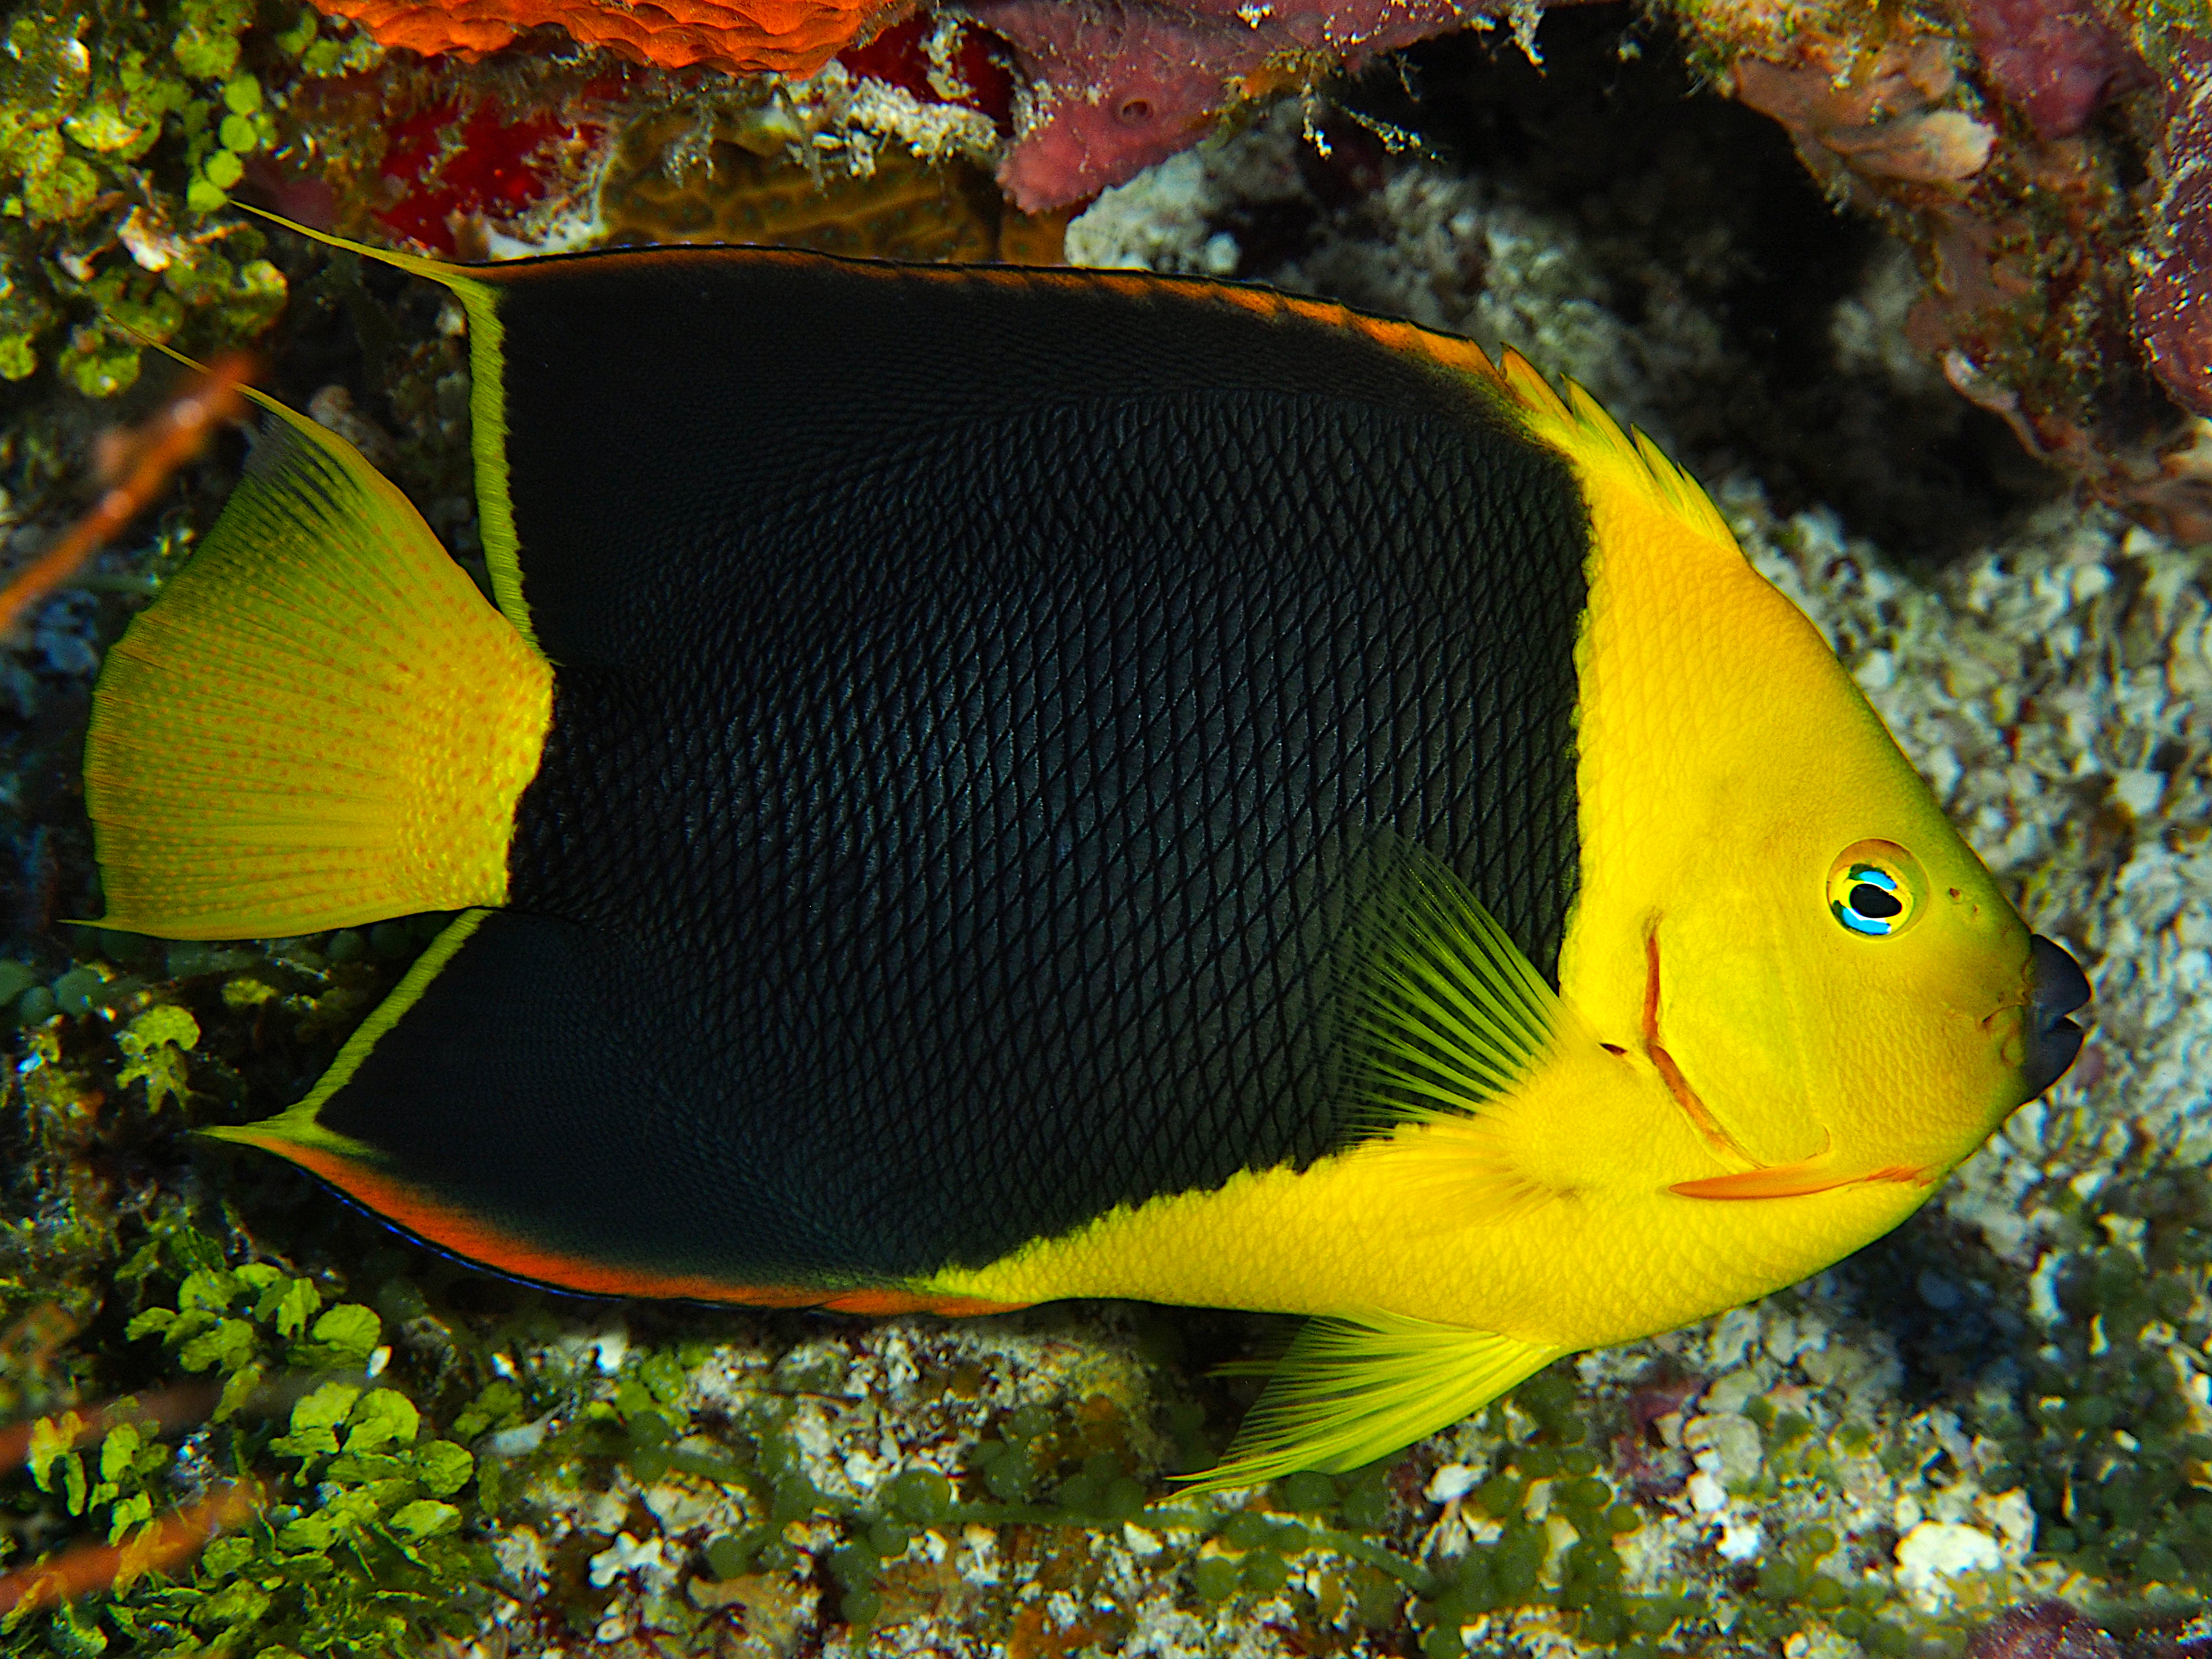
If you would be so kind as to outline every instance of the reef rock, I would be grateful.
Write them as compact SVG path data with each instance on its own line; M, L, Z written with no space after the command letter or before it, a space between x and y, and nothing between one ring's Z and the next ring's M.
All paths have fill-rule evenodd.
M2125 40L2082 0L1966 0L1966 18L1989 78L2045 141L2069 137L2081 131L2116 83L2140 77L2142 67Z
M2045 1599L2008 1608L1970 1636L1966 1650L1966 1659L2121 1659L2121 1650L2108 1632L2065 1602Z
M2212 541L2212 43L2091 0L1966 0L1869 24L1856 14L1740 1L1668 11L1740 100L1780 122L1831 198L1875 217L1912 249L1924 289L1907 322L1910 339L1964 397L2006 420L2027 451L2150 526L2181 542ZM2148 164L2159 192L2153 204L2134 185Z
M2155 162L2161 184L2141 256L2142 277L2135 293L2132 319L2146 362L2176 402L2199 416L2212 417L2212 44L2193 40L2179 43L2166 95L2167 125Z

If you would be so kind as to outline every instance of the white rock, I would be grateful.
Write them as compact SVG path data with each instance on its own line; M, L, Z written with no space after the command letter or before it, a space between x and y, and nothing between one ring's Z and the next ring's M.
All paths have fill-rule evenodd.
M1763 1462L1762 1440L1756 1425L1747 1418L1731 1413L1712 1413L1692 1419L1683 1425L1682 1443L1698 1467L1718 1477L1724 1484L1746 1482L1757 1477Z
M599 1334L587 1344L594 1354L596 1365L603 1374L612 1375L619 1371L629 1350L629 1339L626 1331L618 1328Z
M1764 1541L1763 1530L1757 1520L1731 1520L1723 1523L1721 1534L1716 1547L1717 1553L1725 1560L1740 1564L1756 1560L1763 1551Z
M2036 1516L2024 1491L2017 1488L1998 1494L1981 1496L1974 1503L1978 1518L1997 1533L2006 1560L2018 1565L2033 1552L2036 1527Z
M1723 1314L1717 1322L1708 1345L1709 1362L1716 1370L1730 1370L1741 1364L1747 1352L1757 1344L1760 1335L1759 1313L1749 1308L1735 1308Z
M1924 1522L1907 1533L1896 1546L1899 1585L1923 1607L1932 1610L1948 1599L1948 1580L1962 1573L1996 1571L2003 1565L2003 1555L1996 1539L1978 1527L1954 1522Z
M2164 793L2166 781L2164 773L2147 769L2127 769L2116 775L2111 786L2111 798L2136 818L2146 818L2154 812Z
M627 1532L618 1533L608 1548L589 1558L590 1580L595 1588L606 1588L614 1579L635 1571L650 1571L663 1566L662 1541L657 1537L641 1542Z
M1440 1504L1449 1504L1463 1498L1480 1483L1480 1471L1464 1464L1446 1463L1437 1469L1425 1488L1425 1495L1430 1502Z

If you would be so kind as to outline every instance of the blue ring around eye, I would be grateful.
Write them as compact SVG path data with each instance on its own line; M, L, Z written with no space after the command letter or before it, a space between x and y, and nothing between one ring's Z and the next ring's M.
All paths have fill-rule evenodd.
M1843 903L1832 903L1832 908L1838 921L1848 929L1863 936L1880 938L1888 936L1893 929L1892 919L1865 917Z
M1866 883L1893 895L1898 891L1899 884L1893 875L1877 867L1870 866L1856 866L1850 872L1850 879L1855 883Z

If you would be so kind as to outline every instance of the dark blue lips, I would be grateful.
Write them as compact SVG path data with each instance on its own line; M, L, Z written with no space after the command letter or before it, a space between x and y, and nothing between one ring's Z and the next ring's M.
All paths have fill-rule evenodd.
M2082 1042L2082 1032L2067 1016L2087 1003L2092 988L2081 969L2065 951L2047 938L2033 937L2031 962L2034 989L2027 1011L2026 1072L2028 1099L2041 1094L2059 1079L2073 1063Z

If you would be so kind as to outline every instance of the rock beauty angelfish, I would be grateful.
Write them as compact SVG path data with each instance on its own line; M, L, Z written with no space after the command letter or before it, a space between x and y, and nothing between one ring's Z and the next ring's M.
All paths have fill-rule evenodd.
M267 1121L209 1133L288 1158L422 1239L513 1274L580 1291L870 1311L981 1312L1069 1297L1119 1297L1313 1315L1211 1485L1360 1465L1463 1417L1559 1355L1673 1328L1797 1280L1895 1226L2003 1117L2071 1063L2087 982L2059 947L2029 933L1808 620L1752 568L1698 486L1583 394L1459 339L1255 288L1140 275L865 264L786 251L683 247L461 266L359 249L449 288L470 319L475 474L495 609L398 490L340 438L277 406L207 542L111 651L95 694L84 775L111 927L177 939L289 936L420 912L459 913L303 1101Z

